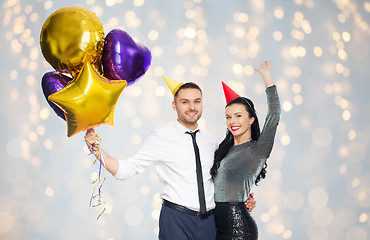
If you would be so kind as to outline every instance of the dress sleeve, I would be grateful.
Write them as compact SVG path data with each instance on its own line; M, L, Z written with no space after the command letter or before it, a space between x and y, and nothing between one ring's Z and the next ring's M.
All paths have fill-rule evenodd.
M162 146L160 136L158 131L153 131L150 136L149 136L136 154L129 158L124 160L119 160L119 167L118 172L113 176L119 180L125 180L130 178L142 172L146 169L151 166L157 161L161 159L162 151Z
M279 97L277 92L277 88L274 84L273 86L266 88L267 101L268 109L264 125L259 138L256 145L256 154L261 157L268 158L272 150L273 146L278 123L279 123L281 110L280 105Z

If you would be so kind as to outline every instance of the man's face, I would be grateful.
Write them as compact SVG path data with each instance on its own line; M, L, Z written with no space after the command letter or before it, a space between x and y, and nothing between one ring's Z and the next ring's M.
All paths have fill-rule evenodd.
M181 124L191 130L195 129L197 125L197 121L201 118L202 112L203 107L202 94L198 89L188 88L179 90L175 99L172 104L174 110L177 112L178 120Z

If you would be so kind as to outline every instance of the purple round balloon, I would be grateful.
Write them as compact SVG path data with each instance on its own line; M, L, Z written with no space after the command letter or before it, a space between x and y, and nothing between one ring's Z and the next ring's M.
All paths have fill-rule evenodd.
M103 69L105 77L112 80L126 80L129 86L137 80L144 74L149 67L151 63L151 53L149 49L145 46L140 44L135 43L128 33L122 30L118 29L114 29L108 33L105 39L104 49L103 47L102 61Z
M48 100L48 96L54 93L59 91L69 84L69 82L73 79L66 76L60 73L53 71L52 72L48 72L43 76L41 86L42 84L42 87L43 93L47 101L50 106L58 116L65 120L65 116L63 111L53 103L52 102Z

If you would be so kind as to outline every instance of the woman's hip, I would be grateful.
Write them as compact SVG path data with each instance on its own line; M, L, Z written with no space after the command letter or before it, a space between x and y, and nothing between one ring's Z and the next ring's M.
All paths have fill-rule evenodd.
M217 239L257 239L258 233L257 225L244 204L244 202L216 202L215 215L215 219L217 231Z

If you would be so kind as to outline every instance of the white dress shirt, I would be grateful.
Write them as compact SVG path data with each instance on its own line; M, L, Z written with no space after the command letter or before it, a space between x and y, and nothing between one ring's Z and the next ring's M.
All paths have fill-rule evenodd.
M142 172L148 167L153 165L163 185L163 190L160 197L169 201L189 208L193 210L200 211L197 183L195 155L191 135L185 133L190 130L181 125L178 121L174 126L162 128L154 130L144 143L138 152L131 157L125 160L119 160L119 169L114 178L121 180L125 180ZM196 135L196 139L199 149L202 168L205 196L207 210L215 208L214 197L214 184L210 172L214 159L214 153L217 147L217 143L214 137L206 131L200 130Z

